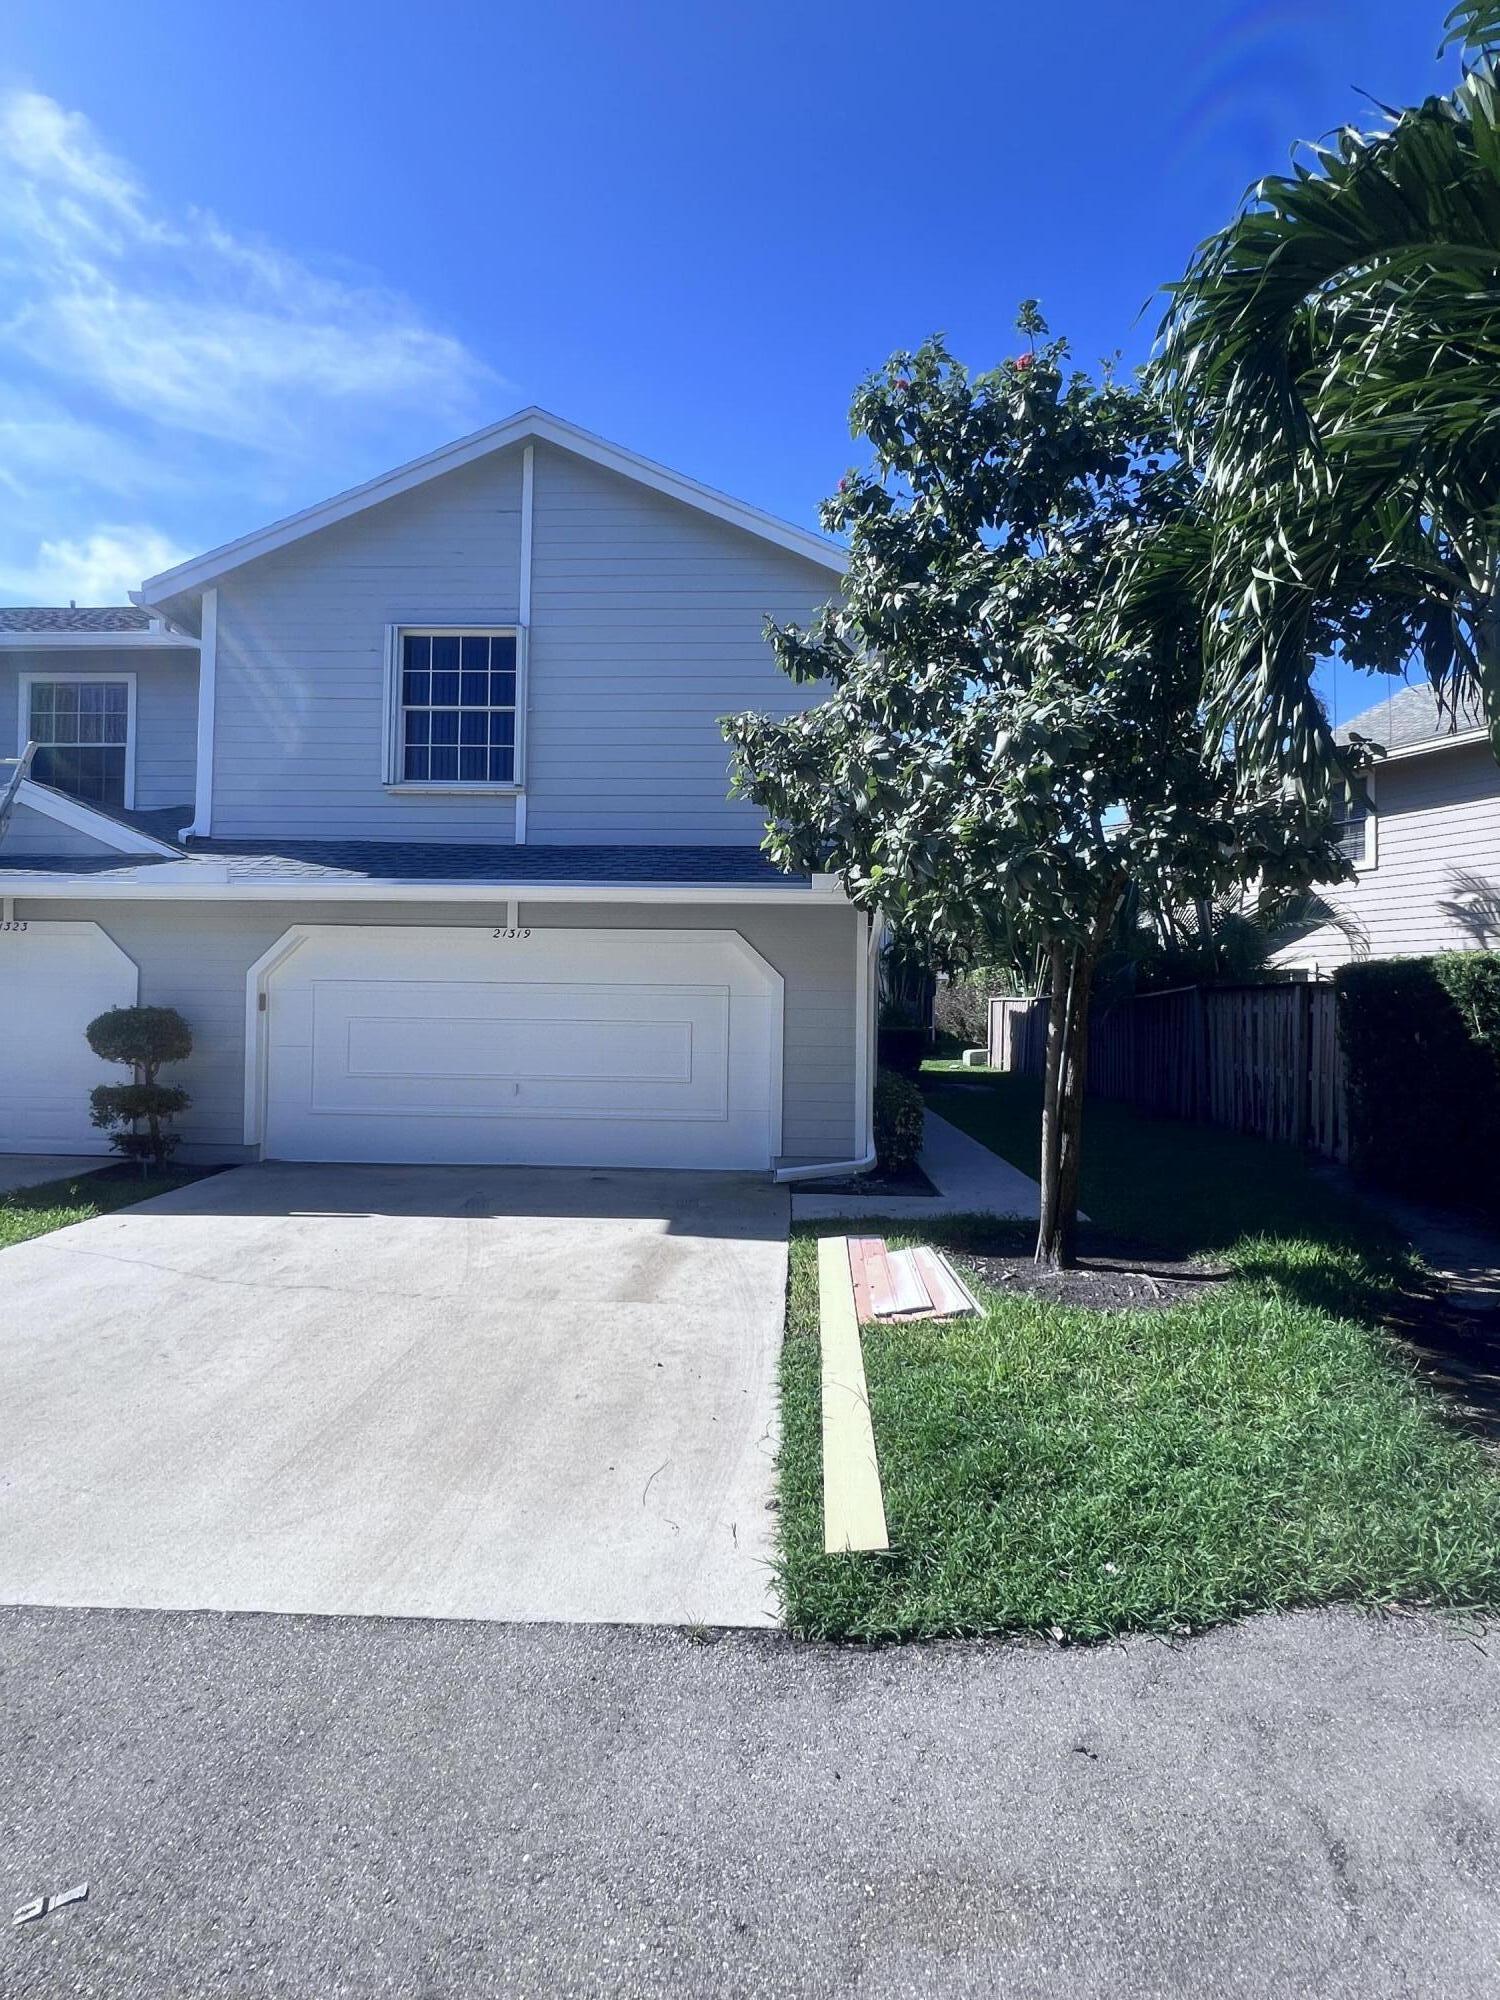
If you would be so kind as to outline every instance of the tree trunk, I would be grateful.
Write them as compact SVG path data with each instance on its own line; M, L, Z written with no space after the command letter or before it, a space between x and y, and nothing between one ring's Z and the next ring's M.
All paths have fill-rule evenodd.
M1076 947L1053 946L1050 960L1052 991L1049 1014L1046 1081L1044 1093L1040 1217L1034 1260L1039 1265L1055 1269L1068 1268L1075 1260L1083 1110L1086 1084L1090 997L1096 969L1126 885L1120 876L1102 898L1087 942Z
M1050 1243L1056 1235L1061 1165L1060 1097L1072 957L1066 945L1052 944L1048 957L1049 1007L1045 1053L1040 1172L1040 1214L1037 1257L1042 1262L1042 1243Z

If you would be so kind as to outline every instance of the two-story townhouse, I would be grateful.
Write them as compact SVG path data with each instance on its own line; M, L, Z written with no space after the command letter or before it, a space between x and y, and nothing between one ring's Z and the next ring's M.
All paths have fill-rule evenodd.
M143 583L134 610L13 612L0 616L0 707L32 764L15 778L0 847L0 1151L96 1151L86 1096L105 1073L83 1038L87 1021L109 1004L170 1004L192 1025L184 1157L761 1169L867 1164L870 1158L875 929L827 879L784 876L761 855L758 812L730 795L720 716L744 708L787 710L807 697L775 669L763 620L806 617L840 585L838 546L532 410Z
M1500 770L1476 701L1463 701L1456 714L1441 711L1431 687L1393 684L1385 697L1334 732L1345 743L1353 736L1379 748L1359 791L1344 798L1341 837L1355 871L1354 880L1318 892L1324 915L1287 938L1272 958L1278 968L1317 976L1351 959L1500 948Z

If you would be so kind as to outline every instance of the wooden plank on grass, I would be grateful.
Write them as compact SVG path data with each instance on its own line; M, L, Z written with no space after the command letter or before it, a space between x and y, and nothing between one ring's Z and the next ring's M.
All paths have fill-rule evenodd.
M884 1308L876 1302L876 1316L896 1316L931 1312L932 1302L923 1281L921 1271L912 1250L887 1252L886 1264L890 1283L890 1304Z
M977 1310L973 1298L946 1260L934 1250L924 1246L916 1249L911 1253L931 1303L933 1313L938 1316L966 1314Z
M889 1546L846 1238L828 1237L819 1240L818 1253L825 1551L830 1553L883 1550Z

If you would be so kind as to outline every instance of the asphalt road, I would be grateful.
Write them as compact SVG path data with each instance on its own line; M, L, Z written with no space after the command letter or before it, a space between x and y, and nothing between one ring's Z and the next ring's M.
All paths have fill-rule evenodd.
M1339 1614L1265 1619L1192 1642L1071 1651L953 1645L856 1654L750 1634L702 1644L668 1631L127 1612L0 1610L0 1865L12 1905L88 1878L89 1901L0 1936L0 1989L6 1996L641 1994L1246 1995L1493 1997L1500 1980L1500 1642L1450 1625Z

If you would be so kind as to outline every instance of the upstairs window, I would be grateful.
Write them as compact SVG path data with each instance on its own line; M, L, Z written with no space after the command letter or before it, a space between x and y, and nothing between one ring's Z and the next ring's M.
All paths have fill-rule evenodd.
M1373 810L1371 773L1365 772L1361 786L1356 787L1347 780L1336 781L1333 798L1333 821L1340 852L1359 870L1375 866L1375 815Z
M511 787L516 784L518 763L518 634L515 629L473 630L401 628L396 635L396 720L393 782L403 786Z
M29 774L34 780L80 800L109 809L132 805L132 759L133 687L131 675L110 676L21 676L21 747L29 740L37 745Z

